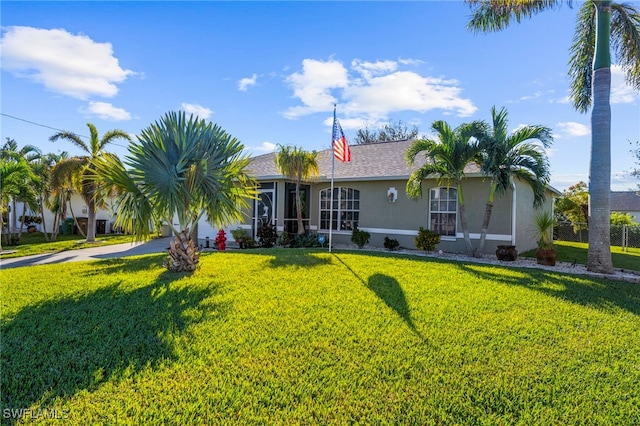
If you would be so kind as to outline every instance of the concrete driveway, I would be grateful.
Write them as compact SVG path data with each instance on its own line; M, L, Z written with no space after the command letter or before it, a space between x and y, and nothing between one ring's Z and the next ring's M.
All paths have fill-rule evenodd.
M146 242L116 244L75 250L69 250L56 253L27 256L7 259L0 259L0 269L5 269L26 266L81 261L103 259L146 254L159 253L166 252L169 247L170 237L153 239Z

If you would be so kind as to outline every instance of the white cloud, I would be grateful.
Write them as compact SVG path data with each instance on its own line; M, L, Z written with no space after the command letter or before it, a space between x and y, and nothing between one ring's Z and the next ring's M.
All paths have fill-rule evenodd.
M84 100L91 96L112 97L119 93L116 83L120 83L135 72L120 67L118 59L114 57L111 43L98 43L84 35L74 35L62 29L46 29L18 26L11 26L4 31L1 42L2 58L2 68L21 78L27 78L43 85L51 91Z
M129 112L122 108L118 108L109 103L101 102L93 102L89 102L89 103L87 108L81 108L80 112L90 115L95 115L104 120L119 121L130 120L131 116Z
M626 83L623 69L617 65L611 65L611 95L610 100L611 104L628 103L632 103L636 101L640 98L638 94Z
M301 100L304 106L291 107L283 114L287 118L293 119L301 116L330 110L338 100L331 94L331 89L343 88L347 87L349 82L347 70L339 61L331 60L325 62L311 59L303 59L303 73L292 73L286 80L294 90L294 96Z
M263 153L269 153L275 151L277 147L277 145L273 143L269 142L263 142L260 146L251 148L252 151Z
M590 134L590 128L587 126L580 123L572 122L562 122L557 124L557 128L562 132L558 136L560 138L565 135L569 137L578 137L585 136Z
M202 119L207 119L213 114L212 110L203 106L196 104L182 103L181 107L185 112L196 116Z
M242 78L238 83L238 90L246 92L248 88L249 87L255 85L257 80L257 74L254 73L251 78Z
M340 110L347 117L341 121L344 128L350 128L350 120L365 122L378 122L386 120L389 114L398 111L414 111L423 112L438 109L464 117L474 114L477 110L472 101L461 97L462 90L457 80L438 77L423 76L415 72L400 69L400 65L414 65L419 62L415 60L385 61L370 62L354 59L351 64L352 75L341 62L331 59L325 62L312 59L304 59L302 72L291 74L287 79L294 92L294 97L299 99L303 105L289 108L285 111L284 116L291 119L314 113L331 111L340 94L341 105Z

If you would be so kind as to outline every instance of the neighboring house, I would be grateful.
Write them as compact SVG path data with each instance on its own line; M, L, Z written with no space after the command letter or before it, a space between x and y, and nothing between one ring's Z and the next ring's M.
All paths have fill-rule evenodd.
M611 212L629 213L633 217L634 221L640 223L640 191L612 191L611 194L610 208Z
M70 203L79 225L83 230L86 236L87 223L88 225L87 205L79 194L72 194ZM96 216L96 234L107 234L112 232L112 225L116 218L110 213L108 209L98 209ZM40 231L46 230L51 233L53 227L54 217L52 212L45 208L44 215L46 228L41 224L36 224L36 228ZM20 219L23 209L22 202L17 202L17 224L15 224L16 230L21 226ZM39 217L41 214L32 212L28 207L25 214ZM11 223L13 215L9 214L9 225L13 230L15 225ZM67 206L67 217L72 218L71 211ZM75 226L73 232L79 234ZM23 232L26 232L26 226L23 226Z
M351 231L356 227L371 234L370 245L382 247L385 237L397 239L402 247L415 248L415 240L419 227L425 227L441 234L440 250L462 253L465 249L458 211L458 205L455 187L448 188L446 181L439 183L436 178L423 181L423 198L411 201L406 195L405 186L412 169L407 166L404 156L412 141L398 141L351 146L352 162L345 163L335 160L332 240L334 244L350 244ZM259 199L255 200L252 211L246 213L246 219L240 226L253 232L264 222L276 224L278 233L284 230L295 234L297 228L295 209L295 186L277 171L274 159L275 153L253 157L249 169L259 183ZM516 179L513 189L495 200L485 248L486 253L495 252L497 245L516 245L521 252L537 247L532 235L535 212L533 208L533 194L530 187ZM333 156L331 149L317 153L321 176L302 186L303 214L306 230L328 236L331 215L330 188ZM468 165L463 185L469 229L474 247L478 242L490 184L476 165ZM547 200L543 208L552 211L554 196L561 195L556 189L549 188ZM230 231L239 225L233 225L225 229L229 238ZM199 232L200 240L206 233Z

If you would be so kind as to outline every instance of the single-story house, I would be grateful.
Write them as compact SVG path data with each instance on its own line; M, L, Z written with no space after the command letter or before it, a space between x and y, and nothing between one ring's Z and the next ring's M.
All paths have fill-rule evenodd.
M634 221L640 223L640 191L612 191L611 193L610 206L611 212L618 212L631 215L633 217Z
M448 181L440 182L435 178L423 181L423 198L416 200L409 199L404 189L410 174L418 166L408 167L404 156L412 141L405 140L392 142L350 146L352 162L344 163L334 160L330 149L318 153L320 176L303 185L301 190L304 207L303 215L305 230L328 236L331 225L333 244L350 244L352 230L356 227L371 234L370 245L382 247L385 237L397 239L401 247L415 248L415 239L421 226L430 229L442 235L438 249L451 252L464 252L465 248L458 210L456 187L448 187ZM259 182L259 198L254 201L252 212L246 212L244 223L226 228L227 233L238 226L251 231L255 237L257 228L266 221L276 225L278 233L284 230L293 233L297 231L295 208L295 184L277 171L274 152L252 158L249 169ZM522 252L537 247L533 232L533 223L536 212L533 207L533 192L527 184L515 179L512 189L495 200L485 246L485 253L494 253L498 245L514 245ZM482 175L478 166L469 164L463 186L469 230L474 247L478 244L490 182ZM561 194L549 186L547 200L542 208L552 212L554 197ZM334 187L333 208L330 201L332 162L334 166ZM201 240L204 233L199 232Z

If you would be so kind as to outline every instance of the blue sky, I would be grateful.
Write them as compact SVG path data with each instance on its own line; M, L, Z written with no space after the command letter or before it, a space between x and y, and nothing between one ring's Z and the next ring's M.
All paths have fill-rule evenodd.
M87 122L95 124L100 134L119 128L134 136L171 110L185 110L218 124L243 143L252 156L271 151L277 144L301 146L308 150L322 150L330 147L333 104L337 104L338 117L349 140L361 126L372 128L400 120L429 137L431 122L443 119L453 126L478 119L490 120L491 106L508 108L511 129L527 123L551 127L556 141L549 151L553 186L561 190L581 180L587 181L590 152L590 114L576 113L568 99L568 62L577 11L566 6L557 11L549 11L498 33L476 35L465 28L471 10L459 1L384 2L2 2L1 138L14 138L20 146L31 143L50 153L65 150L74 155L81 152L65 141L51 142L47 140L58 128L87 136ZM624 173L635 166L630 144L640 139L640 96L625 85L623 76L614 64L612 83L612 190L634 189L639 181ZM128 152L122 143L109 149L122 157ZM630 2L640 9L640 2Z

